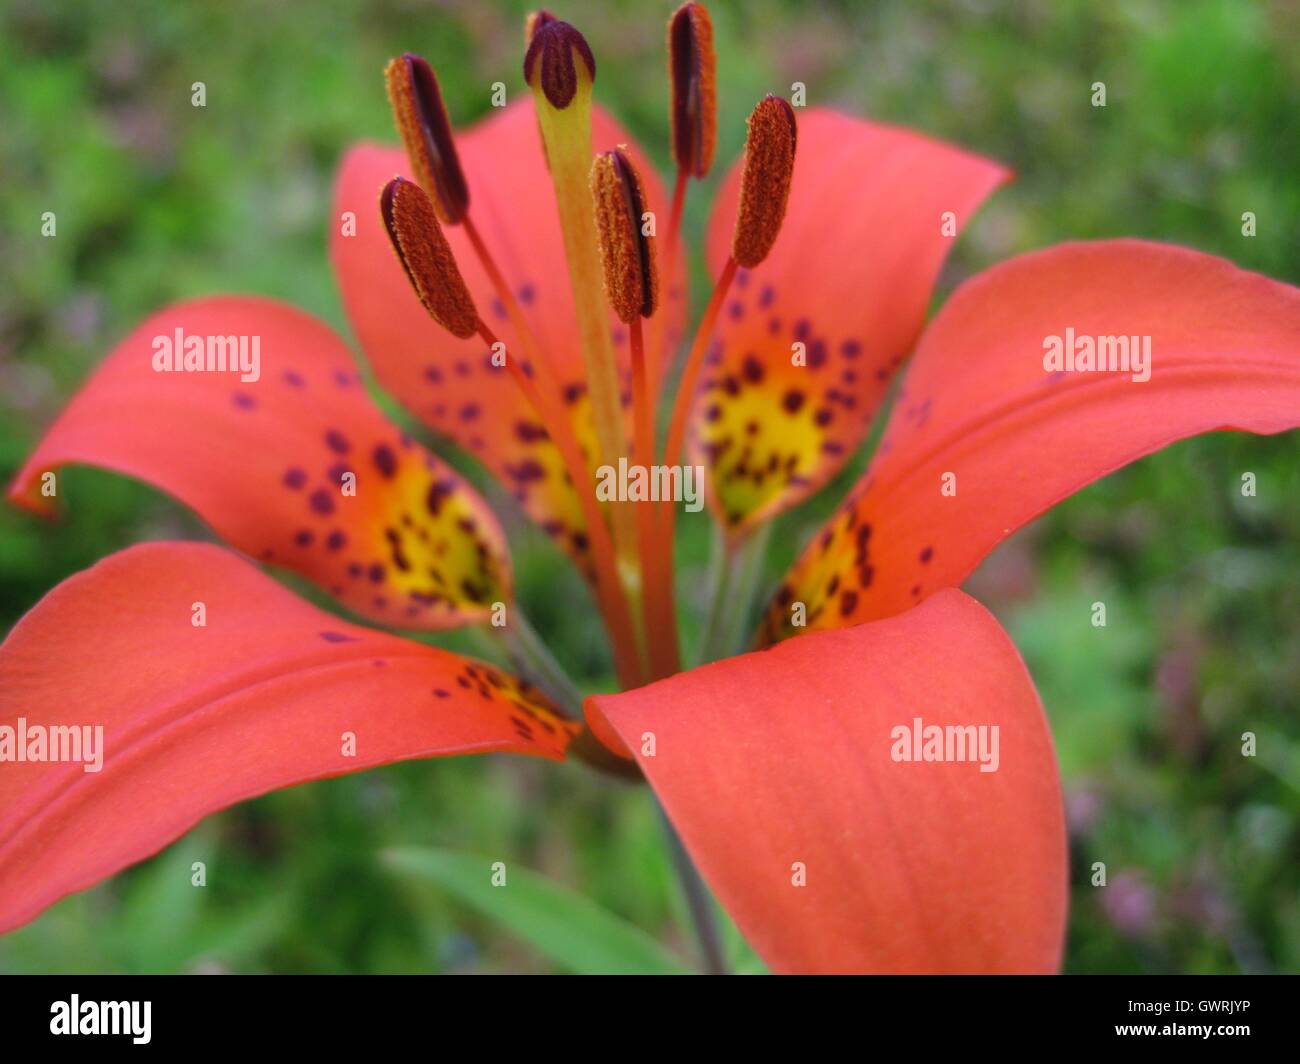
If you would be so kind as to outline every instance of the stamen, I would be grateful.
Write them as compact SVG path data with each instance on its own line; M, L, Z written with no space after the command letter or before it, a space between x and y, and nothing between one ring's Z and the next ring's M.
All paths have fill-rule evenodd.
M737 218L733 238L732 256L736 263L748 269L755 267L765 259L778 236L785 213L794 165L797 136L794 112L788 101L769 94L754 109L748 121L748 131Z
M384 187L380 203L382 216L394 249L418 297L433 318L448 331L459 338L467 338L478 331L479 317L474 303L439 224L433 202L419 186L397 176Z
M679 235L687 183L690 177L703 178L711 167L716 144L717 119L716 94L716 66L711 19L704 4L690 2L679 7L668 23L668 63L672 94L670 111L673 151L677 172L665 242L664 262L671 278L675 276ZM667 375L663 366L667 314L660 314L650 325L651 380L660 381Z
M723 268L684 365L678 386L663 459L669 468L680 463L689 413L692 408L705 351L719 312L739 266L754 268L767 256L781 228L792 178L797 136L793 108L784 100L770 94L755 107L750 118L732 254ZM664 556L657 569L672 572L676 508L671 503L664 507L659 548Z
M633 419L633 465L650 475L654 463L655 441L654 403L647 374L642 318L653 316L657 301L657 273L653 247L642 226L645 193L638 173L622 148L599 155L592 164L591 183L607 293L614 312L629 328L632 377ZM672 577L656 567L663 555L658 546L657 508L644 501L635 505L641 588L642 621L653 679L673 674L679 667L676 622L666 585Z
M524 62L523 71L526 82L535 90L540 88L554 107L563 110L572 102L579 88L579 74L575 60L575 52L585 66L588 83L594 81L596 70L594 57L584 37L572 25L557 19L544 22L540 16L535 23Z
M455 225L463 219L469 204L468 188L457 154L451 128L434 71L422 57L408 53L390 61L385 70L387 88L396 123L418 184L431 193L441 223Z
M682 5L670 19L668 32L669 72L672 84L672 106L671 110L673 154L679 171L697 178L705 178L712 164L716 142L716 61L711 20L707 10L702 4L691 2Z
M640 177L620 145L619 149L601 154L593 161L590 179L607 295L611 306L621 321L630 325L636 318L653 316L657 301L657 273L649 239L644 235L642 221L645 200Z

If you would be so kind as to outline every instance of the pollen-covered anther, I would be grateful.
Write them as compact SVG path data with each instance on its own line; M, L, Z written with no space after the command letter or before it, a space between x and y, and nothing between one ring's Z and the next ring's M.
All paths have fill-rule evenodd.
M457 154L450 124L435 74L429 64L422 57L408 53L390 61L385 70L386 85L397 126L418 184L432 195L439 219L445 224L458 224L464 217L469 205L468 187Z
M643 219L645 198L640 176L621 147L597 156L593 162L590 179L606 290L609 302L618 318L628 325L638 316L651 317L656 309L658 287L656 265L652 246L644 231Z
M797 136L794 111L788 101L769 94L755 107L748 121L748 130L737 217L733 238L732 256L740 267L753 268L762 262L769 253L779 233L786 209L794 166Z
M669 72L672 86L671 124L674 159L680 171L696 178L706 177L713 161L717 129L716 66L711 19L703 4L691 2L681 5L670 19L668 29Z
M462 277L438 220L432 200L417 184L396 176L385 187L381 196L381 211L391 242L420 300L430 314L440 325L459 338L468 338L479 330L479 318L474 302Z
M534 28L524 61L523 70L525 81L535 90L540 89L552 106L561 110L567 108L577 94L580 78L584 76L589 83L594 82L596 71L594 56L583 35L569 23L557 19L543 23L540 18ZM579 69L579 62L585 70L585 74Z

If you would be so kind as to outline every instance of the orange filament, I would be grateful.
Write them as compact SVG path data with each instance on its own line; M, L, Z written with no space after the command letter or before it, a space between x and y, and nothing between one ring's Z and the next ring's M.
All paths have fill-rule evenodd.
M676 280L675 261L683 212L685 193L689 175L685 170L678 170L670 216L669 227L665 240L664 268L667 272L668 291L670 295ZM649 356L650 360L648 374L650 381L659 385L670 368L666 361L669 353L665 351L667 315L664 306L669 300L661 298L661 307L651 320L650 331Z
M677 390L664 453L664 464L670 468L680 465L683 451L686 427L695 396L706 349L711 338L718 315L737 271L736 260L729 258L718 279L708 305L700 322L685 363ZM670 499L660 504L661 516L658 532L660 557L655 572L672 574L675 570L674 555L674 537L677 505ZM668 602L663 610L675 617L675 593L671 579L664 582Z
M647 500L636 504L637 529L642 590L642 611L652 678L657 679L672 675L680 670L678 639L672 584L673 577L671 552L665 553L659 543L660 529L659 507ZM655 421L653 397L648 380L641 318L636 317L629 324L631 356L634 429L633 440L633 462L650 477L655 455Z

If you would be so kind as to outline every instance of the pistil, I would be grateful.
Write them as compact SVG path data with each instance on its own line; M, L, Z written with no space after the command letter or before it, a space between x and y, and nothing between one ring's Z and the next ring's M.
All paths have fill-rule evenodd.
M601 268L588 173L592 158L591 113L595 60L583 36L565 21L536 19L524 63L524 78L533 90L549 168L554 184L587 379L598 450L596 465L616 466L618 458L626 454L620 383L601 287ZM635 531L629 511L614 505L611 514L622 579L638 602L643 591L636 561Z

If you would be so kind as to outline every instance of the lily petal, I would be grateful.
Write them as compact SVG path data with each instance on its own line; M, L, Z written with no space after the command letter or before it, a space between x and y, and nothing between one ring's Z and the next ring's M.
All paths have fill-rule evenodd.
M695 461L707 464L711 507L733 536L794 506L830 480L860 444L895 372L921 331L937 274L958 232L1010 172L994 162L906 130L875 124L823 109L800 111L794 181L781 233L769 258L751 273L741 270L720 318L694 414L692 444ZM715 277L729 254L740 179L739 163L723 184L712 214L707 252ZM803 364L793 362L795 344L802 344Z
M588 699L587 716L594 728L611 729L633 751L702 873L755 949L780 972L1048 972L1060 965L1067 898L1066 843L1060 787L1050 736L1035 689L1009 637L985 609L959 591L947 591L899 617L842 631L811 634L766 651L718 662L632 692ZM911 735L916 717L926 726L989 727L984 753L998 752L976 764L975 731L965 761L896 761L902 734Z
M384 388L427 425L476 456L517 498L532 518L584 566L587 552L584 520L558 450L507 370L493 364L481 340L458 340L433 323L415 295L390 245L378 208L379 190L396 174L408 175L409 166L402 150L365 144L352 149L344 159L335 192L335 216L355 215L355 236L336 224L331 240L331 251L345 307L359 342ZM470 215L497 262L556 375L584 448L594 448L594 430L584 384L585 372L553 186L547 170L531 98L512 105L457 138L458 151L471 191ZM510 356L519 358L524 350L462 226L446 226L444 231L482 318L505 343ZM667 203L663 186L646 157L607 113L593 109L593 142L597 150L625 144L644 181L647 207L667 225ZM685 311L684 285L680 280L665 292L668 340L679 340ZM628 332L611 312L609 318L618 357L628 370Z
M495 601L510 599L511 574L504 536L485 502L445 464L401 434L368 398L346 345L323 323L287 305L255 297L216 297L182 303L160 311L122 341L67 407L14 480L9 496L36 512L48 512L55 499L42 494L46 474L66 463L88 463L140 478L182 500L229 542L252 556L301 573L365 618L415 629L447 628L484 619ZM257 380L243 381L238 371L155 371L154 360L162 339L183 350L187 339L243 337L259 346Z
M764 639L791 634L792 606L802 601L810 627L833 627L897 613L939 588L958 585L998 543L1050 507L1108 473L1189 435L1225 429L1274 434L1300 425L1300 291L1211 256L1168 245L1124 240L1061 245L1010 260L975 277L953 294L919 344L877 455L853 494L797 561L768 611ZM1065 338L1067 328L1078 337L1121 337L1136 348L1143 336L1150 339L1149 381L1137 382L1134 372L1056 372L1044 367L1048 338Z
M211 812L274 789L405 759L502 750L560 759L575 728L518 681L485 664L340 621L299 599L244 560L211 544L154 543L119 552L52 590L13 630L0 648L0 744L9 728L27 740L19 747L30 758L32 737L59 727L103 727L99 770L84 763L8 759L0 776L0 932L20 925L57 900L156 852Z

